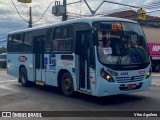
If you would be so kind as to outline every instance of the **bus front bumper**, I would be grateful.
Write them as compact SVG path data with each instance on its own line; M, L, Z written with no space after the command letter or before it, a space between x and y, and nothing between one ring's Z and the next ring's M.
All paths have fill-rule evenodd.
M151 77L147 79L142 80L144 81L133 82L125 83L121 83L113 82L111 83L104 79L100 77L97 80L96 88L96 92L95 94L97 95L94 95L99 97L103 96L107 96L120 94L124 94L133 92L144 91L149 89L151 85Z

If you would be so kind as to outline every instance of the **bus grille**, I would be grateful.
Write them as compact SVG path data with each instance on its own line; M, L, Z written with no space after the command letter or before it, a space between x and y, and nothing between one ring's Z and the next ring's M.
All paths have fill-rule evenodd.
M139 75L141 76L137 76L127 77L116 77L116 81L119 83L124 83L131 82L142 81L144 79L144 75Z

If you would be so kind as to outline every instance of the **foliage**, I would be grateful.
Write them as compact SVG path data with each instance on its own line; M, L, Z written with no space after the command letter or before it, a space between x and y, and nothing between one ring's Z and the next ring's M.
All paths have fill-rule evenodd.
M0 55L2 53L6 53L6 49L7 48L3 47L1 48L0 49Z
M7 65L6 61L0 61L0 68L6 68L6 64Z

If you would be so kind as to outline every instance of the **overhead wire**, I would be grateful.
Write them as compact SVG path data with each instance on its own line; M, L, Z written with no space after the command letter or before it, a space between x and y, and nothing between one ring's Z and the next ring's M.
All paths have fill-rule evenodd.
M110 1L104 0L106 2L113 3L114 4L123 5L136 8L140 8L141 6L127 5L120 3L118 3ZM35 23L41 20L42 19L49 8L50 6L53 2L51 2L45 11L39 19L33 22L34 23ZM145 7L150 7L148 6L152 7L152 5L154 5L158 3L159 2L154 2L150 4L148 4L144 5L146 4L142 5ZM17 13L19 13L15 5L13 1L11 0L15 7L17 11ZM81 2L81 0L76 2L75 3ZM123 8L123 10L126 10L126 8ZM71 4L73 3L68 3L68 5ZM111 10L110 12L115 12ZM27 22L29 21L24 20ZM122 11L122 8L121 9ZM128 11L128 8L127 9ZM20 15L21 14L19 14L19 15Z
M44 16L47 11L51 5L52 4L55 2L51 2L45 11L39 19L31 23L33 23L33 24L41 20ZM82 1L80 0L80 1L69 3L66 4L69 5L77 3L80 3Z
M53 2L51 2L42 15L39 19L31 23L33 23L33 24L41 20L49 8L51 4L55 3Z
M31 23L33 24L41 20L44 16L47 11L51 5L52 4L55 2L51 2L46 9L39 19ZM17 12L21 19L22 18L25 22L29 23L29 21L28 21L21 16L14 2L12 1L14 0L11 0L13 5L14 5L15 8ZM28 13L29 13L29 12L28 11Z
M140 8L141 7L146 9L149 10L155 9L159 7L160 5L160 3L158 2L154 2L149 4L135 5L137 9L139 7ZM49 8L53 3L54 2L51 2L42 15L39 19L33 22L35 24L41 20L43 21L39 24L47 23L46 22L46 18L44 18L44 16L48 10ZM24 21L28 23L28 21L21 16L16 6L13 1L14 0L11 0L13 5L14 5L15 8L18 14ZM119 7L118 9L109 10L108 9L107 14L113 12L119 12ZM150 14L155 13L160 11L160 10L155 10L146 12L148 14ZM131 8L128 8L127 6L123 8L120 8L122 10L128 10ZM77 16L70 16L70 18L76 18L78 15L77 13ZM79 16L82 17L80 16L84 16L80 13L82 12L80 12ZM6 41L4 40L5 41L0 41L0 43ZM104 13L100 15L106 14L107 13ZM52 18L55 19L57 18ZM127 15L126 17L128 17Z
M156 7L154 6L158 4L159 6L159 2L155 1L153 2L152 2L149 4L145 4L139 5L141 2L138 2L138 5L136 2L136 4L132 6L136 7L135 6L138 8L145 8L146 9L149 5L151 8ZM121 8L123 7L119 8L116 10L110 10L110 12L116 12L120 10L122 11L122 10L126 11L124 10L129 10L129 8L127 7ZM107 12L109 12L108 10ZM114 4L114 3L113 2L113 4ZM115 4L116 4L116 3L115 2ZM127 4L127 6L128 6L128 5ZM129 4L129 6L130 6L130 5ZM106 11L105 10L105 12L106 12Z
M30 23L28 21L21 16L14 2L12 1L14 0L11 0L11 1L15 8L20 18L24 20L25 22Z
M152 7L152 10L153 8L156 8L154 5L156 5L159 6L160 5L159 2L156 2L156 1L149 4L143 4L143 5L134 5L134 6L137 6L140 8L143 6L143 8L147 8L148 6ZM119 9L109 10L109 11L107 11L107 12L105 11L105 13L101 13L102 16L103 14L113 13L118 11L119 12L120 9L121 11L126 11L126 10L129 10L130 9L125 7L124 8L118 8ZM151 10L151 9L147 9L147 10ZM157 4L158 4L158 5ZM158 7L157 7L158 8ZM149 13L149 12L148 13Z
M53 2L51 2L42 15L39 19L33 22L34 25L36 22L39 22L43 18L52 3L53 4ZM134 7L134 8L140 8L142 5L139 6L136 6L136 5L125 5L126 4L118 3L118 5L125 5L126 7ZM147 7L152 7L153 8L153 5L156 5L158 2L154 2L150 4L146 4L146 5L144 4L143 7L146 7L147 8ZM118 9L117 10L115 9L115 10L110 10L110 11L107 11L107 13L104 14L109 14L109 13L116 12ZM117 4L116 2L108 1L107 0L104 0L105 2L113 3L113 4ZM121 10L129 10L129 8L121 8ZM96 14L96 15L103 15L104 13L103 14L101 13L101 14ZM77 2L74 3L78 3L78 2L81 2L81 0ZM70 3L68 3L68 6ZM81 16L81 13L80 16ZM157 5L158 6L158 5ZM15 7L16 8L16 7ZM17 10L18 11L18 10ZM19 12L18 13L19 13ZM89 16L89 15L88 16Z

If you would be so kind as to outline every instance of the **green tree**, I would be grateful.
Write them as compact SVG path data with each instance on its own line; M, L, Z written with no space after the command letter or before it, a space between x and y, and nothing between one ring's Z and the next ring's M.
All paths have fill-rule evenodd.
M1 47L0 50L0 55L2 53L6 53L6 48L5 47Z

